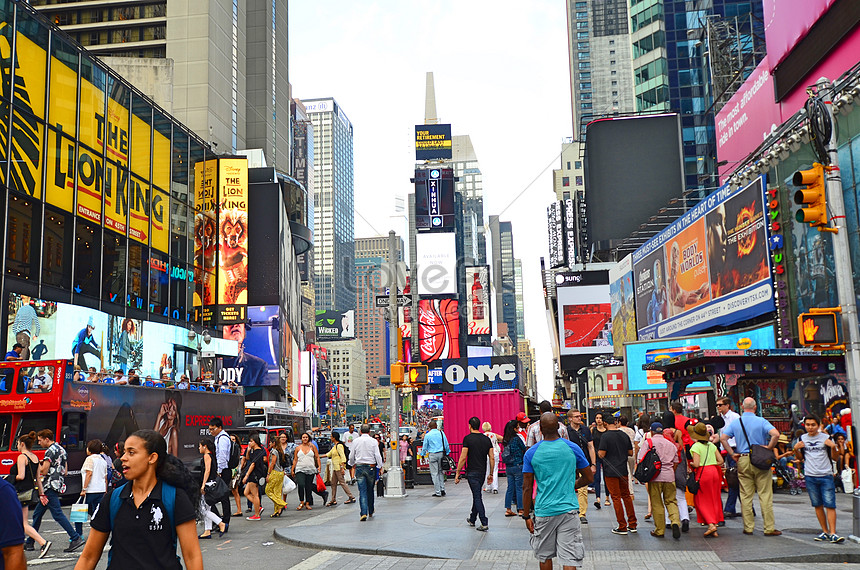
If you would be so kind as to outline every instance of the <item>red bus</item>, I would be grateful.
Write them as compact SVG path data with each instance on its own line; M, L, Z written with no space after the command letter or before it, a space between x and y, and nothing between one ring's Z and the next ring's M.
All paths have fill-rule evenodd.
M74 368L71 360L47 360L43 361L10 361L0 363L0 475L7 475L17 456L17 438L23 434L49 428L68 453L68 471L65 479L67 497L80 494L81 484L80 469L86 456L86 443L96 438L109 445L112 457L115 444L139 429L155 429L164 435L170 452L190 466L199 459L198 442L201 436L208 436L208 421L215 416L221 416L225 429L244 426L244 396L240 393L213 393L192 384L187 391L168 388L157 382L150 387L73 381ZM33 451L41 460L45 450L36 444Z

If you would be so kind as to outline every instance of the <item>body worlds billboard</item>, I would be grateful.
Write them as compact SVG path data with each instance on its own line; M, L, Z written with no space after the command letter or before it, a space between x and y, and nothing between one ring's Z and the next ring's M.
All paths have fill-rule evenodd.
M636 319L639 339L646 340L691 334L708 328L742 321L774 310L773 291L767 241L767 225L764 212L764 181L760 178L735 192L727 185L713 193L632 254L635 292Z

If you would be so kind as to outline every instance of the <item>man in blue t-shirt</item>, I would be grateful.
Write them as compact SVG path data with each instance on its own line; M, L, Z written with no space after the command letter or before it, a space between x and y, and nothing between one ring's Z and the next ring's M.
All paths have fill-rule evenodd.
M540 419L540 426L544 439L528 449L524 457L523 472L523 517L531 534L530 542L542 570L552 569L552 558L558 557L565 569L581 566L584 556L584 547L581 530L577 489L586 486L594 480L590 464L583 451L577 444L559 437L558 432L559 426L557 417L551 412L545 412ZM536 480L538 484L537 498L534 502L534 519L529 516L533 504L532 491ZM569 476L574 470L578 476L575 480Z
M0 510L3 514L0 518L0 569L9 570L17 570L26 568L27 564L23 549L24 538L22 509L15 488L4 479L0 477Z

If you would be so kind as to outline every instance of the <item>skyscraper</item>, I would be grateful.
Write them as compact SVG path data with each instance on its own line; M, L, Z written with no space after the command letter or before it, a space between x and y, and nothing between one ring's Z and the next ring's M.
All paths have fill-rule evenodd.
M119 2L115 0L32 0L31 4L90 51L100 56L109 65L223 154L251 148L264 149L268 165L289 173L290 86L288 81L287 0L267 0L260 2L246 2L238 0L153 0L145 2Z
M353 127L343 110L333 98L322 99L307 99L302 101L313 126L314 134L314 161L313 168L314 190L314 273L316 310L344 310L355 309L356 297L353 290L355 265L353 155Z
M356 337L361 340L366 354L366 370L367 380L376 385L378 377L388 373L388 364L385 359L386 351L386 336L385 332L386 322L383 317L383 311L375 307L375 296L384 293L382 278L382 264L388 262L389 248L389 239L387 235L367 238L356 238L355 243L355 265L356 315L355 319ZM403 257L403 240L397 239L397 257L400 262Z
M452 143L453 149L450 164L456 177L455 188L462 195L464 235L463 234L465 265L486 265L486 242L483 206L483 191L481 170L469 135L454 135Z
M504 322L507 326L507 335L515 351L519 338L522 333L518 328L516 271L513 245L512 224L508 221L500 221L498 216L492 215L489 218L492 252L492 275L491 282L493 291L497 325Z
M522 265L521 260L514 258L515 292L516 315L518 337L520 341L525 339L524 312L523 282Z
M581 139L584 132L584 125L595 117L620 113L628 113L634 110L631 51L627 12L627 0L566 0L566 7L572 103L573 134L575 139Z

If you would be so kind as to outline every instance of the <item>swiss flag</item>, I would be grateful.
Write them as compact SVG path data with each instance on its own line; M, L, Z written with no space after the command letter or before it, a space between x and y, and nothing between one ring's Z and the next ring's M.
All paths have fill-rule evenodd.
M623 391L623 373L617 372L619 373L612 373L608 374L607 383L609 391Z

